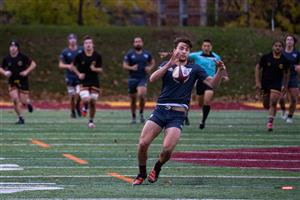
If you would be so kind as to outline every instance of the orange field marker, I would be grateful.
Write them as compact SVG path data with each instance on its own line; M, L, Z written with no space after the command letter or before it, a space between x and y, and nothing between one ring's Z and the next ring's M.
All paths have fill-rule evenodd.
M77 163L82 164L87 164L88 162L77 157L71 154L63 154L63 156Z
M112 173L106 173L109 175L118 179L122 180L126 182L131 183L133 182L133 179L119 174L114 172L110 172Z
M39 140L32 139L31 143L39 146L43 148L50 148L50 145L43 142Z

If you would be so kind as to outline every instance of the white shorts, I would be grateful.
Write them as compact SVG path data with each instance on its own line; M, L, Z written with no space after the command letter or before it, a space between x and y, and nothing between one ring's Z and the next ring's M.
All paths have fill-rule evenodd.
M73 96L73 95L81 93L80 92L80 85L75 85L77 86L67 86L67 91L69 96Z
M97 101L99 96L99 93L97 92L91 92L88 90L82 90L82 92L81 90L79 94L82 100L83 99L91 99Z

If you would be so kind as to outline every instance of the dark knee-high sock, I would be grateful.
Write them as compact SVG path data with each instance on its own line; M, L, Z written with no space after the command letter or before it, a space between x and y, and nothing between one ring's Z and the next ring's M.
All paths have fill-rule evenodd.
M205 122L209 114L211 106L210 108L210 105L204 105L202 108L203 115L202 119L202 123L206 123Z
M146 169L146 165L139 165L139 173L141 176L145 178L147 175Z

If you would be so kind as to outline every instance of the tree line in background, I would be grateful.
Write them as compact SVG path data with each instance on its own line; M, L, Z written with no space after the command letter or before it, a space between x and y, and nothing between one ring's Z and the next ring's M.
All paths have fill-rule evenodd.
M151 25L158 25L153 20L158 13L159 2L164 1L171 1L169 0L0 0L0 18L2 24L35 24L58 25ZM300 0L213 0L170 0L173 1L199 1L201 7L200 11L203 18L204 19L202 25L217 26L228 26L264 28L279 28L285 31L296 33L300 33Z

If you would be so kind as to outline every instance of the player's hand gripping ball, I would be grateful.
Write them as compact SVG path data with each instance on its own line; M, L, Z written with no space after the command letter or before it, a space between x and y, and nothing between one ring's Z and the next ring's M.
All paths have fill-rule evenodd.
M176 66L173 70L173 74L172 72L173 79L177 82L182 84L186 82L189 78L190 70L184 66L183 65L180 65Z

